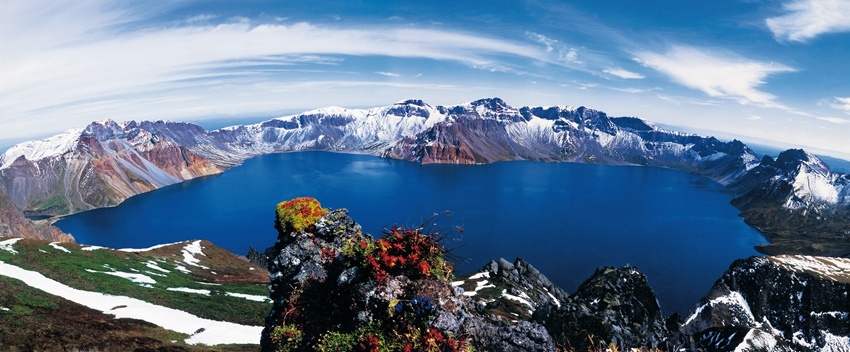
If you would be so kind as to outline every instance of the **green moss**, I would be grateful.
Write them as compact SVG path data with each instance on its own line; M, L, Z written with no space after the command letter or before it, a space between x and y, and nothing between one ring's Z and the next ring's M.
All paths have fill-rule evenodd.
M322 216L328 214L328 210L321 207L321 205L316 199L309 197L301 197L279 203L276 208L276 225L279 230L284 232L301 231L316 223Z
M344 333L333 331L325 334L316 348L317 351L324 352L352 352L356 343L356 336L352 333Z

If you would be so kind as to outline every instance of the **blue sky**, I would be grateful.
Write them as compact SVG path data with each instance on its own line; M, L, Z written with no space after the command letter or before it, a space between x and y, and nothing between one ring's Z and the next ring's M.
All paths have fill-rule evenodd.
M97 120L199 120L208 118L273 116L325 106L364 107L387 105L410 98L421 98L434 105L451 105L486 97L501 97L512 105L582 105L618 116L634 116L695 132L787 147L803 147L821 153L850 159L850 0L636 1L307 1L63 1L6 0L0 3L0 139L33 138L52 134Z

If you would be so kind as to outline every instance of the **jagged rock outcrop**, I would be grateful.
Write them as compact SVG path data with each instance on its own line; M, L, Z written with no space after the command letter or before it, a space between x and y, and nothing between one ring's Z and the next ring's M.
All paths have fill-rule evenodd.
M278 226L280 232L275 248L277 253L272 263L270 290L274 306L267 319L262 341L264 350L321 349L346 340L348 350L355 344L378 344L386 348L425 350L427 346L453 349L470 344L487 350L510 351L553 351L555 345L542 325L529 321L515 322L496 316L489 316L483 307L462 294L463 290L452 287L448 274L451 266L444 262L434 239L416 230L395 230L380 240L374 240L349 218L346 209L330 210L313 225L294 231L288 226ZM287 339L297 335L297 341Z
M534 313L534 320L542 322L560 345L580 351L606 348L612 345L622 349L635 348L657 348L668 349L667 342L670 334L655 295L647 283L646 277L635 268L626 266L622 268L599 268L589 279L582 283L576 292L560 305L550 305Z
M0 237L15 237L28 238L58 242L74 242L74 238L70 235L64 233L59 229L43 221L37 222L27 219L17 206L4 194L0 191Z
M733 350L737 348L753 350L836 351L850 351L850 260L842 258L799 256L775 256L771 257L755 257L735 261L685 320L682 329L683 333L694 336L696 347L711 350Z
M517 258L513 264L502 258L497 261L492 261L487 264L478 272L453 283L454 286L462 288L465 295L477 302L489 314L514 321L529 320L537 309L549 305L559 306L568 299L568 294L523 259Z

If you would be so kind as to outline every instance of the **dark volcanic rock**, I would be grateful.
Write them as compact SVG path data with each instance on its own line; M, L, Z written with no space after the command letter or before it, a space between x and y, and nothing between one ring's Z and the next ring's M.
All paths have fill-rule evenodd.
M655 295L647 283L646 277L635 268L629 266L621 268L599 268L590 279L586 280L572 296L561 306L550 306L546 309L539 309L534 316L535 320L543 322L556 341L561 345L581 351L598 348L604 349L611 344L620 348L664 348L669 333Z

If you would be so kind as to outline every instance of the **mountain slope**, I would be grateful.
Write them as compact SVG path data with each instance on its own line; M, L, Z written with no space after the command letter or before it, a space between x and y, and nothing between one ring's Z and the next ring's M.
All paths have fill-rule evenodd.
M682 332L699 336L698 341L704 345L715 345L722 341L735 341L740 349L757 343L770 350L850 351L850 301L847 296L850 291L850 259L803 256L774 256L765 258L756 257L736 261L685 320ZM734 345L724 350L736 349Z
M196 177L219 173L225 169L200 157L185 146L168 139L164 135L144 129L134 122L120 124L109 120L91 124L83 129L71 130L57 136L40 141L23 143L12 147L0 157L0 174L7 193L14 203L28 215L60 215L102 207L116 205L128 197ZM173 124L172 131L188 125L182 124Z
M767 157L759 162L753 152L740 141L722 142L717 139L665 130L636 117L611 117L599 111L582 107L512 107L497 97L451 106L432 106L420 100L409 100L388 106L364 109L325 108L245 126L235 126L209 132L193 124L169 122L99 122L40 141L19 144L0 156L0 181L12 201L28 215L54 216L118 204L128 197L191 178L219 173L252 157L264 154L308 150L322 150L369 154L423 163L448 163L471 164L507 160L558 161L638 165L671 168L708 177L728 187L737 197L734 202L745 220L774 243L758 248L767 254L796 253L838 256L850 256L850 177L830 171L817 157L799 150L788 150L775 159Z
M804 151L792 149L781 153L776 160L766 155L759 165L728 186L739 195L731 202L742 211L742 216L747 223L758 229L770 240L771 244L759 247L760 251L771 254L794 253L845 257L850 256L850 176L833 172L818 157Z
M128 318L158 325L180 333L187 344L258 343L264 314L271 305L267 298L268 272L206 241L190 241L156 246L144 249L112 249L18 238L0 239L0 276L3 280L18 279L21 284L42 290L46 293L64 298L59 304L69 306L90 316L111 315L117 318ZM13 323L4 319L5 312L0 312L0 331L7 331ZM113 329L127 324L119 321L106 321L103 330ZM88 329L97 329L97 321L83 322L74 320L78 324L89 324ZM79 308L83 305L102 314ZM24 345L28 341L13 341L8 342ZM33 326L24 328L40 329L49 327ZM50 342L50 337L36 340Z
M329 150L372 154L424 163L485 163L502 160L574 161L668 167L705 175L724 183L738 178L742 172L754 166L756 156L740 142L723 143L714 139L666 131L638 118L611 118L601 112L581 107L513 108L500 99L492 98L449 107L433 107L419 100L408 100L391 106L362 110L326 108L246 126L236 126L208 132L195 125L169 122L129 122L120 124L110 121L92 123L84 129L72 130L44 140L17 145L0 156L0 177L11 199L29 215L59 215L116 204L130 196L195 177L218 173L253 156L271 153L305 150Z

